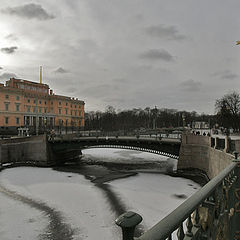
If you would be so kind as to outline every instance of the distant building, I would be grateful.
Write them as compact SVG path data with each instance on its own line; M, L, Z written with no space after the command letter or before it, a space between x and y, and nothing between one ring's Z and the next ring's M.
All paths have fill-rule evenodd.
M200 121L194 121L196 122L192 122L192 128L195 129L209 129L209 123L208 122Z
M20 127L28 127L32 132L36 131L37 127L40 132L47 129L73 129L75 130L84 128L84 101L78 100L78 98L73 98L54 94L53 90L49 90L49 85L20 79L10 78L5 85L0 83L0 129L7 129L11 131Z

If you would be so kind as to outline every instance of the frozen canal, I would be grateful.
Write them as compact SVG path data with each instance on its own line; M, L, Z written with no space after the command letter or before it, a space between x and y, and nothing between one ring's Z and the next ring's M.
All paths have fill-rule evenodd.
M200 186L192 181L187 179L171 177L161 173L177 166L176 162L165 157L148 153L144 153L114 149L90 149L84 151L83 165L55 169L45 168L21 167L6 169L0 173L0 240L22 239L27 240L67 240L71 239L90 240L102 239L106 240L121 239L120 229L115 225L114 221L118 215L125 211L131 210L137 212L143 216L143 220L141 228L145 230L152 226L165 216L200 188Z

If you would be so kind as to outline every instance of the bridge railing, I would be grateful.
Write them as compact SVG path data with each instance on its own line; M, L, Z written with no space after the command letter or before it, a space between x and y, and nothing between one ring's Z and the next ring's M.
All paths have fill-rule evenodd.
M136 227L141 221L142 217L136 213L132 212L128 212L121 215L115 222L122 228L123 240L167 240L175 239L182 240L209 239L213 240L222 239L226 240L239 239L240 232L240 228L239 224L240 220L240 183L239 179L240 173L240 165L238 160L236 160L193 195L167 216L150 229L137 238L134 238L134 231Z
M81 132L73 134L68 134L71 135L75 135L79 137L110 137L108 136L122 137L126 136L130 137L135 136L138 138L155 138L159 139L163 138L174 139L181 139L181 133L162 133L160 132L152 134L140 134L133 132L129 132L127 133L118 131L112 132L103 132L97 131L93 132L89 131L81 131ZM55 134L58 136L64 135L62 134Z

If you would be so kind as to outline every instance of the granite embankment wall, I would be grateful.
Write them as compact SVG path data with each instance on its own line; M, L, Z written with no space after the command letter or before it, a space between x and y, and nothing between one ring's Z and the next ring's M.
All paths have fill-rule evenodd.
M182 143L180 149L178 164L178 170L183 170L196 169L205 172L208 176L211 179L218 175L219 173L231 163L234 158L233 154L228 152L234 150L240 152L240 140L235 140L230 141L230 139L226 137L225 139L214 138L206 136L202 136L191 134L184 134L182 137Z
M46 135L42 135L38 136L34 136L21 138L10 139L6 139L0 140L0 162L1 164L10 163L30 163L32 164L41 166L45 166L50 164L50 159L51 153L47 143Z

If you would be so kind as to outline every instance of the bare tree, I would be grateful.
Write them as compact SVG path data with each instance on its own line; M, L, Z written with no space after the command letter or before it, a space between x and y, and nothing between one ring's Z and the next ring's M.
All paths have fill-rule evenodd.
M233 92L226 94L221 98L216 100L215 107L219 123L224 127L228 128L231 127L236 130L240 128L239 118L240 116L240 94L234 91Z

